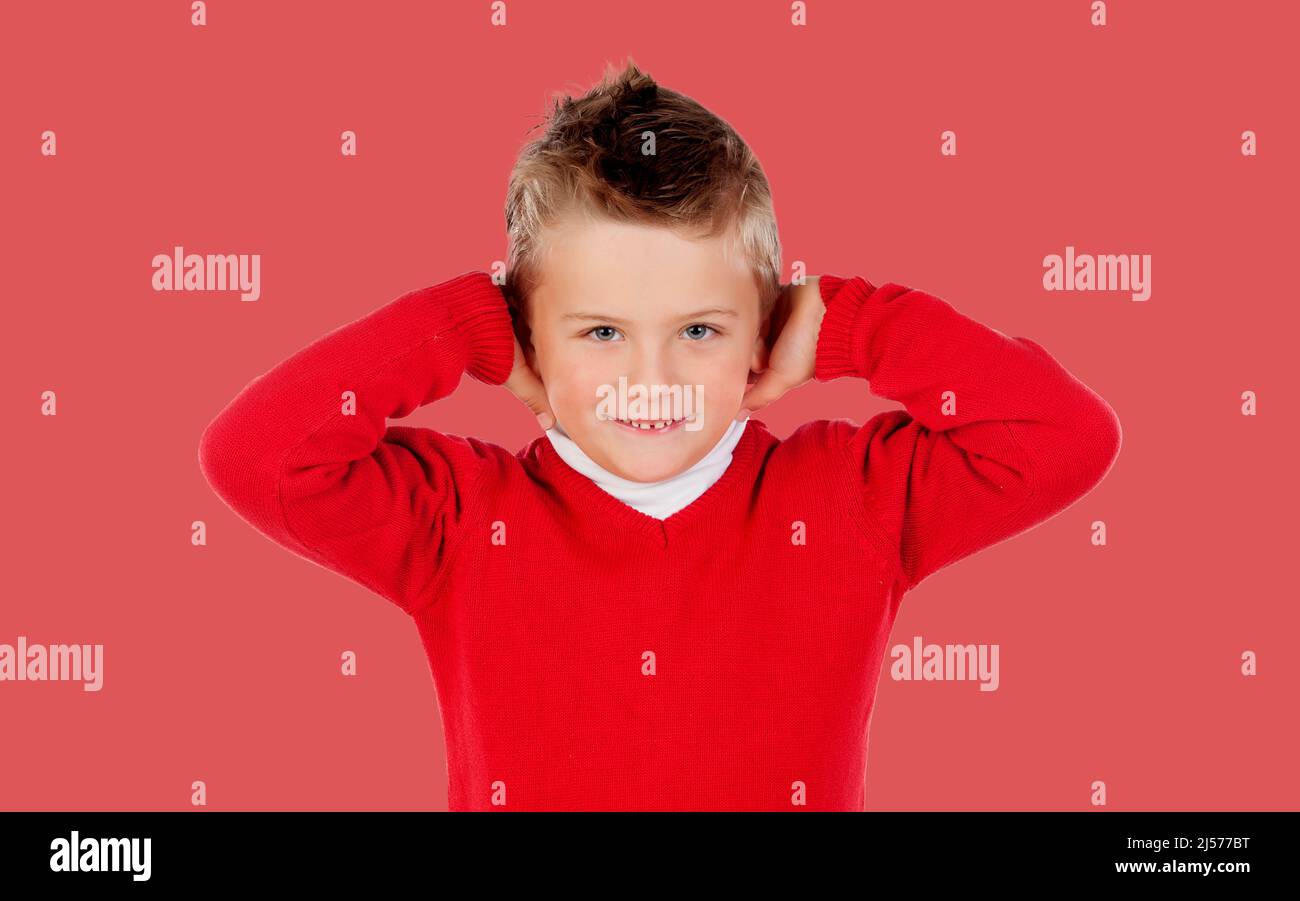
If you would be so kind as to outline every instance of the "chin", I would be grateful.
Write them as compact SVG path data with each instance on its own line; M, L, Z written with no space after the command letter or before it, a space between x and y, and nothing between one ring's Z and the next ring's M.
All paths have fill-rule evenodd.
M680 474L702 459L712 445L702 443L681 443L672 447L660 446L631 451L624 447L605 447L605 455L609 462L603 465L608 470L625 479L640 482L657 482Z
M638 482L657 482L671 477L689 467L693 461L688 452L679 447L670 448L664 447L656 448L653 453L648 449L641 450L619 446L615 443L591 441L588 448L599 448L598 452L588 451L593 460L608 472L625 479Z
M721 438L721 429L715 436L712 429L687 430L679 426L673 433L655 434L642 434L626 431L624 426L608 422L603 422L577 439L580 445L599 448L599 455L589 452L597 464L621 478L636 482L659 482L684 472L705 456L713 445Z

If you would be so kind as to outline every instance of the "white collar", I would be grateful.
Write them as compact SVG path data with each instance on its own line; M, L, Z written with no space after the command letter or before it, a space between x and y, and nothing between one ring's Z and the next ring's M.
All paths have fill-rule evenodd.
M604 491L645 514L661 520L665 519L687 506L707 490L723 473L731 462L733 450L739 441L749 420L734 420L719 440L707 454L688 469L676 475L657 482L638 482L622 478L601 467L569 437L558 423L544 432L559 456L571 467L589 478Z

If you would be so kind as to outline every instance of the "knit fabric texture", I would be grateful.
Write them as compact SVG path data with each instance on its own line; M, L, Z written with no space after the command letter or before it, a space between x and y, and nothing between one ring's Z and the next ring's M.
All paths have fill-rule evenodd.
M1052 517L1097 485L1119 453L1121 430L1113 409L1037 344L982 325L932 295L891 282L876 287L861 277L820 276L825 313L817 344L815 379L861 378L873 394L903 405L860 422L847 418L808 421L783 440L751 416L722 475L685 507L662 519L637 511L564 462L544 434L514 453L485 439L388 423L452 393L464 374L500 386L513 368L513 333L504 295L486 272L474 271L408 293L327 334L245 386L205 429L198 452L202 471L215 491L237 514L272 541L388 599L413 619L428 656L444 730L451 810L864 810L868 729L889 635L903 596L936 571Z

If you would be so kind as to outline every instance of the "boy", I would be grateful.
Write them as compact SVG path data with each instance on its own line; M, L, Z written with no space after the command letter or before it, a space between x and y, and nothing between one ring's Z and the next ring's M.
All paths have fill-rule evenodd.
M511 261L504 288L477 270L407 294L320 339L248 385L206 429L199 454L203 471L218 494L256 528L282 545L373 590L413 617L428 655L443 717L451 810L863 810L868 726L890 630L904 593L940 568L1050 518L1094 487L1118 455L1120 427L1110 407L1033 342L984 327L922 291L831 274L784 287L768 184L757 161L730 127L687 97L661 88L631 64L583 97L557 104L545 134L525 149L512 174L507 209ZM452 392L463 374L510 389L536 413L546 433L515 454L485 440L386 424ZM844 376L868 379L872 392L905 405L858 425L846 419L810 421L781 441L749 415L800 382ZM695 404L606 404L611 387L675 386Z

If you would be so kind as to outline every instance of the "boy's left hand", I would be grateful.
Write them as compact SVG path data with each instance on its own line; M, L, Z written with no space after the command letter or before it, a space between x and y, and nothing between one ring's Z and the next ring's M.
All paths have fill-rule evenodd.
M768 405L790 390L808 381L813 377L819 333L826 309L820 293L819 276L808 276L803 285L783 285L769 318L766 340L769 348L768 364L756 381L747 388L736 418L740 419Z

